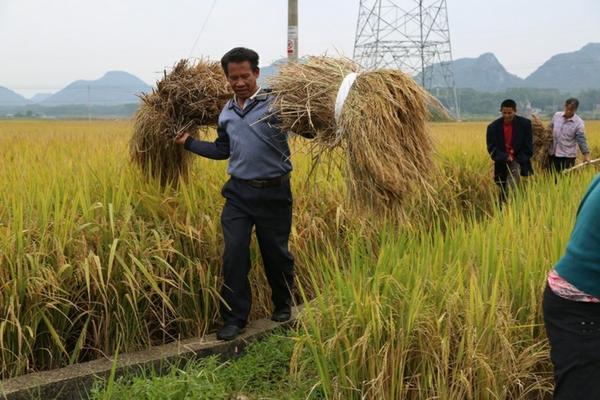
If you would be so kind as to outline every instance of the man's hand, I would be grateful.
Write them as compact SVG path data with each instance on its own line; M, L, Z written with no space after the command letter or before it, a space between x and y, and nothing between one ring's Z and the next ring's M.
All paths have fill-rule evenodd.
M182 145L183 145L189 136L190 136L189 133L185 132L184 132L175 138L175 143Z
M583 160L585 163L589 163L591 160L591 158L590 153L586 153L588 154L583 154Z

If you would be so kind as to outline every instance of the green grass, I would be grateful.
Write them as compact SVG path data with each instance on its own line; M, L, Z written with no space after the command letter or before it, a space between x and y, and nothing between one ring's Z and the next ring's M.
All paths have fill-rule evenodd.
M323 398L319 390L310 391L317 379L314 370L308 369L293 377L289 373L289 365L294 345L293 338L285 331L268 336L265 340L250 344L240 358L223 363L215 356L189 363L181 368L172 367L162 376L156 376L154 371L147 371L139 377L123 377L114 382L98 382L89 397L94 400L116 399L130 399L149 400L172 399L176 400L191 399L204 400L227 399L277 399L304 400L310 392L310 399Z

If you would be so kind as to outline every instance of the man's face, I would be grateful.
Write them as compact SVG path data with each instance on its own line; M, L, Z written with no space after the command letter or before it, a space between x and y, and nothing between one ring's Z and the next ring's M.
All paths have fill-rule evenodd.
M259 76L259 70L253 71L249 61L242 62L229 62L227 66L228 75L227 77L230 85L238 98L243 99L247 99L255 93L257 89L257 79Z
M568 118L566 119L573 117L575 113L577 110L574 104L567 104L565 105L564 114L564 118Z
M512 122L516 114L516 110L511 107L502 107L501 110L502 115L504 122Z

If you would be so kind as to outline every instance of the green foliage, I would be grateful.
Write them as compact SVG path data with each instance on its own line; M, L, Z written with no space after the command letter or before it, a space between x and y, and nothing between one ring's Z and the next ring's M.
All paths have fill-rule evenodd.
M0 117L12 115L16 118L86 118L90 117L95 118L130 118L140 105L136 103L125 103L127 104L107 105L92 105L78 104L70 105L42 106L37 104L33 104L25 106L0 106Z
M300 376L290 376L289 365L295 343L288 333L283 332L271 335L264 340L250 344L240 358L222 364L216 356L189 363L182 368L173 367L163 376L156 376L153 371L148 371L142 376L131 379L126 377L120 379L113 385L97 383L91 394L91 399L137 399L141 400L178 399L203 400L226 399L306 399L316 378L313 371L306 371ZM322 398L317 390L308 398L315 399Z
M580 102L579 112L587 113L591 113L596 105L600 104L600 90L598 89L585 91L573 94L563 93L556 89L518 88L514 88L501 92L482 92L472 89L462 88L457 91L458 99L461 111L462 118L493 118L499 116L499 110L501 102L509 97L517 102L518 112L526 112L526 105L530 104L532 108L541 110L542 116L551 116L554 112L562 110L566 99L574 95L579 98Z

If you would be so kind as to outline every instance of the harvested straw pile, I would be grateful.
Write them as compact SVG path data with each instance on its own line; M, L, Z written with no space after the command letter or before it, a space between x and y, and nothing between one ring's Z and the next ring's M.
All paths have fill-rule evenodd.
M433 169L432 155L433 147L426 123L428 115L428 106L431 96L409 77L398 70L379 70L360 73L349 92L337 123L334 116L337 92L346 74L358 71L358 66L350 60L324 57L311 57L305 64L291 63L281 67L279 74L269 81L275 95L274 108L283 129L308 138L314 138L314 142L321 151L341 147L347 154L347 181L353 203L359 207L377 210L389 210L401 205L408 195L417 191L429 195L433 192L427 178Z
M533 159L541 168L545 169L549 168L550 157L549 152L553 142L553 133L551 128L545 127L537 115L532 115L533 146Z
M142 103L134 118L134 133L130 143L130 153L132 161L146 173L160 180L163 185L173 182L186 173L189 162L188 152L174 143L174 139L182 132L195 132L201 126L216 124L221 110L232 94L225 76L219 63L201 60L194 64L185 59L178 62L169 74L165 73L163 79L157 82L157 87L150 93L141 95Z

